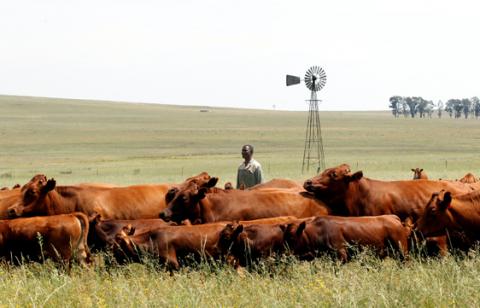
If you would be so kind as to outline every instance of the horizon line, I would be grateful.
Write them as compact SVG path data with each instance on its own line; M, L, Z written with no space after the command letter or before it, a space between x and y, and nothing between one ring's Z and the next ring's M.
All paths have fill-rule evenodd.
M157 102L147 101L131 101L121 100L105 99L89 98L67 97L38 96L32 95L4 94L0 93L0 97L13 97L20 98L39 99L62 100L67 100L89 102L113 103L140 104L150 104L168 106L192 107L205 108L237 109L248 110L255 110L287 112L308 112L308 110L294 110L286 109L268 108L270 109L262 108L243 107L221 106L202 105L180 104L182 103L177 104ZM390 109L374 109L356 110L346 109L340 110L319 110L319 112L390 112Z

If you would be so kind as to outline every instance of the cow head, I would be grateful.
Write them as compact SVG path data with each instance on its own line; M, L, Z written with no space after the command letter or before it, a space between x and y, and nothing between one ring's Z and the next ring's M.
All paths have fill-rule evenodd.
M317 176L307 180L304 183L304 187L307 191L312 192L317 196L322 199L326 198L327 199L337 196L338 197L343 196L348 187L349 183L360 180L363 176L362 170L352 174L348 164L342 164L342 165L332 168L327 169Z
M198 221L200 213L199 210L199 202L207 195L208 188L204 187L199 187L196 183L191 183L181 189L176 189L174 193L167 193L168 197L166 200L168 203L166 208L160 213L159 217L166 221L174 221L178 223L186 219L188 219L193 222Z
M477 181L476 177L471 173L467 173L466 175L459 180L460 182L469 184L476 183Z
M226 225L224 229L220 232L219 241L219 245L223 252L225 252L233 248L234 241L235 243L239 237L239 235L243 232L244 228L243 224L238 224L238 222L234 222L236 223L231 223Z
M245 226L241 224L235 223L233 224L229 224L221 231L220 236L219 245L223 253L227 252L234 256L241 266L246 266L252 261L256 260L261 257L265 257L284 250L284 235L287 224L267 224L249 225Z
M454 227L452 217L449 211L450 205L451 207L452 197L451 192L443 190L442 191L434 193L432 195L426 206L426 207L422 215L417 221L417 229L425 236L433 236L441 234L448 228Z
M196 184L201 187L214 187L218 181L218 177L211 177L207 172L203 172L197 175L186 179L184 183L181 185Z
M411 170L414 174L413 178L414 180L421 179L426 179L426 175L427 174L423 173L423 169L417 168L413 169L413 167Z
M21 189L21 198L18 203L11 206L6 210L10 218L26 216L44 215L48 214L48 205L44 201L48 193L54 189L56 185L56 181L52 179L47 180L46 175L36 175L26 184Z
M313 256L310 252L308 244L308 239L306 235L305 230L307 226L306 220L301 222L291 223L287 225L284 231L284 239L285 243L289 248L291 252L305 259L309 259L313 257Z
M115 235L115 239L112 246L111 244L111 249L113 249L114 255L118 261L122 263L128 260L137 261L137 263L140 259L140 256L138 254L139 251L133 240L130 237L134 235L135 229L130 224L123 227L120 232Z
M160 214L159 217L167 221L172 220L180 224L183 220L188 219L194 223L199 221L199 201L205 197L208 189L214 187L218 181L218 177L212 177L205 172L203 172L196 176L188 178L185 182L170 189L165 195L165 199L167 206Z

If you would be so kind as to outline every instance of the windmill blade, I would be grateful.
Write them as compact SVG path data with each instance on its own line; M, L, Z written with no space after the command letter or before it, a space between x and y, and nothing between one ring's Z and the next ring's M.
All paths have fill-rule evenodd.
M305 83L308 89L315 92L321 90L324 86L326 82L326 75L324 70L319 66L311 66L307 71L305 75Z

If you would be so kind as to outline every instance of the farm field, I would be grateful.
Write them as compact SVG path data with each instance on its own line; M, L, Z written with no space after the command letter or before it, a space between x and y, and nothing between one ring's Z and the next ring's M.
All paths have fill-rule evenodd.
M244 143L255 145L255 158L262 163L266 179L288 178L302 181L312 176L314 171L302 175L301 168L307 112L296 112L139 104L7 96L0 96L0 187L26 183L34 174L41 173L56 179L59 185L83 182L104 182L122 185L145 183L179 182L192 175L205 171L220 178L219 186L235 179L237 166L241 163L240 149ZM479 306L480 264L478 249L465 256L453 254L442 259L413 256L407 263L390 259L380 260L365 253L347 264L342 265L327 258L308 263L286 258L262 263L256 268L240 275L223 264L201 264L183 269L172 277L160 266L148 259L144 264L110 265L106 256L99 256L96 265L88 270L75 266L69 275L50 262L18 266L0 265L0 306L178 306L182 307L197 306L394 306ZM419 167L425 169L430 178L460 179L468 171L480 176L480 121L473 119L451 119L445 114L443 119L396 118L386 112L320 112L327 167L349 162L353 171L363 170L365 177L384 179L411 179L411 168Z

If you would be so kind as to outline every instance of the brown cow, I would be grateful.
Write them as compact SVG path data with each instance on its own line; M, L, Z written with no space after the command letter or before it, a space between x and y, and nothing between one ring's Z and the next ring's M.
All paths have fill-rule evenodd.
M82 213L74 213L66 215L58 215L46 217L41 217L23 218L11 220L0 220L0 255L14 262L21 261L22 256L30 259L42 261L43 257L47 257L70 264L70 260L75 256L80 263L84 264L90 261L90 253L87 244L87 239L89 228L88 218Z
M121 232L126 227L131 230L136 230L137 233L142 233L170 225L177 225L172 223L168 223L163 220L158 218L154 219L119 220L107 219L109 220L103 220L99 214L95 214L90 217L90 222L89 245L97 249L109 248L110 250L116 244L115 240L115 236Z
M223 244L223 248L229 247L229 252L234 258L234 262L236 266L246 266L260 259L284 252L285 248L284 241L284 234L288 224L300 220L291 216L288 220L283 219L274 223L254 224L237 223L229 224L221 231L220 240Z
M432 236L445 234L446 230L454 232L462 230L470 241L475 241L480 240L480 191L476 191L466 194L452 196L452 192L443 190L437 193L433 193L429 201L423 214L417 222L417 228L424 236Z
M472 173L468 173L463 177L459 180L459 181L463 183L469 183L467 184L477 183L478 181L478 180Z
M165 263L172 269L179 269L179 264L178 257L190 254L194 254L201 257L210 257L217 258L225 253L230 245L224 238L221 242L220 233L230 222L218 222L199 225L163 226L143 232L136 230L130 226L126 226L116 237L117 246L114 247L123 251L117 251L116 255L121 257L122 253L134 260L139 260L138 252L147 252L159 257L161 261ZM240 224L245 225L257 224L255 225L285 223L290 222L296 219L295 217L287 216L247 221L241 221Z
M404 226L396 215L382 215L380 216L348 217L331 216L317 217L311 220L307 220L300 223L293 223L288 226L285 233L285 241L293 252L302 258L309 259L313 257L319 252L336 252L341 261L347 261L348 257L347 246L350 245L367 246L376 250L381 256L385 256L389 247L393 248L401 254L401 256L406 256L408 252L408 238L412 229Z
M248 220L271 217L284 216L307 217L325 215L329 214L329 208L322 202L317 200L310 194L306 192L301 193L286 189L233 190L224 190L216 188L215 190L200 187L195 184L190 184L179 190L173 197L167 201L168 205L160 214L160 218L167 220L172 220L178 222L188 219L193 223L204 223L221 221Z
M423 179L428 179L428 177L424 170L419 168L414 168L416 169L411 169L411 170L414 174L413 178L414 180Z
M201 257L210 257L217 258L222 255L223 250L219 245L220 231L225 227L226 223L215 223L211 224L182 226L169 226L161 227L152 231L131 235L132 231L127 228L115 237L121 252L117 252L117 256L122 252L128 257L134 260L139 260L138 252L147 252L159 258L161 262L166 264L170 269L179 270L180 264L177 258L191 254Z
M362 171L351 173L350 168L346 163L337 167L327 169L319 175L304 182L304 187L307 191L312 192L320 200L329 205L335 215L348 216L373 216L387 214L393 214L399 216L402 221L410 217L413 223L420 217L432 193L444 189L448 189L456 193L466 193L473 190L466 184L443 181L418 180L396 181L384 181L374 180L363 177Z
M142 185L136 185L124 187L112 187L104 185L97 186L84 184L73 186L57 186L54 179L49 180L43 175L37 175L28 183L21 188L22 196L18 202L8 208L7 213L11 218L26 216L63 214L79 211L89 215L97 213L106 219L137 219L158 218L159 213L166 205L165 200L174 184ZM197 176L187 179L185 183L194 183L202 186L210 180L210 176L204 172Z

